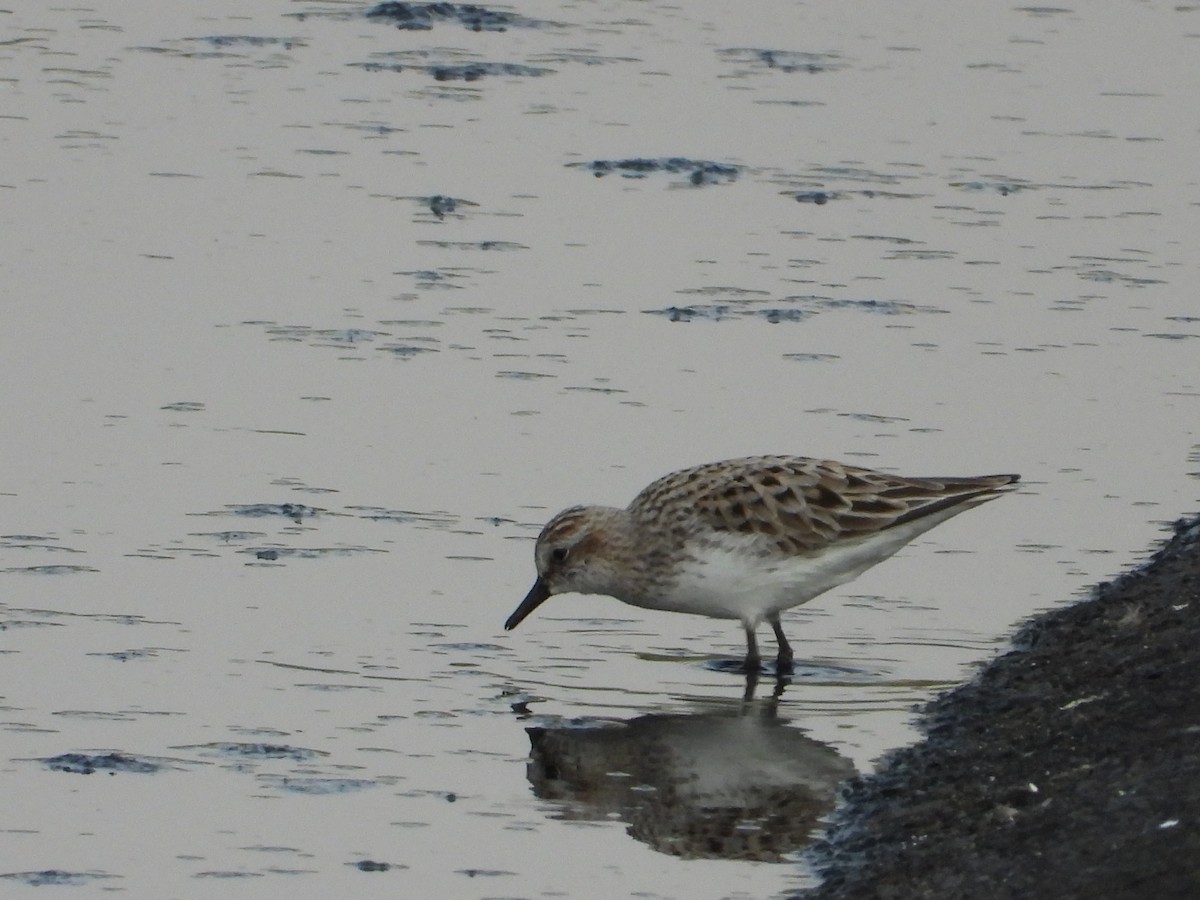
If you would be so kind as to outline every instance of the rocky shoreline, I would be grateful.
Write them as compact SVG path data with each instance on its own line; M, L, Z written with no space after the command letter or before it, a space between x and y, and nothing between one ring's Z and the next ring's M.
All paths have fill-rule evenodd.
M1023 898L1200 898L1200 515L1177 523L1172 538L1147 562L1110 583L1101 584L1090 599L1034 617L1015 635L1014 650L993 661L971 682L936 699L924 711L925 740L890 756L877 773L851 782L828 835L812 849L812 860L825 882L797 896L806 900L906 900L910 898Z

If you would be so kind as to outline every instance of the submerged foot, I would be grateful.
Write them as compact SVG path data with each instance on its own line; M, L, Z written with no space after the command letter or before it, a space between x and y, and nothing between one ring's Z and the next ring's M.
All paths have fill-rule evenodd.
M742 663L740 669L744 674L757 676L763 673L761 658L756 654L747 654Z

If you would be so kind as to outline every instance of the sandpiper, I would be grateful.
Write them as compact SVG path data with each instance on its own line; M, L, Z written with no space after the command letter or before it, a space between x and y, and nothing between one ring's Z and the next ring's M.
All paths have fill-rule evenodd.
M806 602L888 558L912 539L956 514L994 498L1020 479L1014 474L961 477L903 477L828 460L776 455L747 457L704 464L671 473L651 483L624 509L602 506L572 506L553 517L541 531L534 550L538 579L504 626L511 630L552 595L562 593L607 594L634 606L740 620L748 640L744 671L758 674L761 665L755 629L764 619L773 629L778 645L776 674L790 674L794 655L782 629L779 612Z

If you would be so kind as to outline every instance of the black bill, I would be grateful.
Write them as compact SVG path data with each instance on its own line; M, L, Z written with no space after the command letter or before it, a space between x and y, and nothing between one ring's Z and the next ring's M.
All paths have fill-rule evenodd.
M507 620L504 626L505 630L512 630L550 596L549 590L544 580L539 576L527 595L517 608Z

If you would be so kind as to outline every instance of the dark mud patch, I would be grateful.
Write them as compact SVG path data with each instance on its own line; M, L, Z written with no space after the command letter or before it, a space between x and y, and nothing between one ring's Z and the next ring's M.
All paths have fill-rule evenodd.
M458 24L470 31L504 32L511 28L537 28L547 24L538 20L527 18L511 12L496 10L473 4L382 2L367 11L365 17L383 21L401 30L422 31L432 30L435 25L444 23Z
M41 760L50 770L78 774L90 775L96 772L146 774L155 774L164 770L166 766L148 758L117 752L102 754L67 753Z
M443 241L421 240L416 242L420 246L427 246L442 249L467 251L506 252L529 249L529 247L515 242L499 240L486 240L470 242L464 241Z
M210 35L201 37L185 38L185 42L205 43L212 47L220 49L241 47L246 48L276 48L289 51L296 47L307 47L307 42L300 38L292 37L259 36L243 35Z
M762 319L772 324L802 321L811 314L801 309L789 308L764 308L758 309L735 306L730 304L693 304L685 306L673 305L659 309L645 310L646 313L663 316L671 322L690 322L698 320L720 321L738 317L750 316Z
M49 575L54 576L84 573L95 573L101 570L90 566L74 565L59 565L40 565L0 569L0 572L17 574L38 575Z
M203 402L193 401L180 401L162 406L160 409L165 411L188 412L205 412L206 406Z
M423 213L429 213L438 220L443 220L448 216L457 219L465 218L464 214L467 208L477 208L479 204L460 198L440 194L429 196L398 196L391 199L406 200L418 204Z
M998 180L994 179L960 182L951 182L949 187L968 192L980 192L993 193L1003 196L1007 196L1036 188L1037 187L1021 180L1011 179Z
M318 796L352 793L377 787L378 783L369 779L304 777L273 775L258 775L258 782L262 787L284 793Z
M279 325L272 323L263 325L265 332L271 341L285 341L308 344L308 346L330 348L343 351L374 342L378 339L389 336L387 332L355 328L320 328L298 324Z
M586 169L598 178L611 174L616 174L626 178L640 179L655 174L683 175L687 183L696 186L734 182L742 170L741 166L702 160L694 160L681 157L665 158L633 158L618 160L598 160L581 163L568 163L569 167Z
M680 294L702 298L706 302L695 302L642 311L648 314L661 316L674 323L687 323L697 321L722 321L745 317L757 318L772 324L801 322L816 314L824 312L850 311L889 316L914 314L945 313L944 309L876 298L844 298L797 295L775 298L763 291L751 291L735 287L708 287L678 291Z
M833 200L838 199L842 199L847 196L845 193L831 191L817 190L815 191L805 191L799 192L793 195L795 200L802 203L810 203L816 205L824 205Z
M311 507L296 503L252 503L250 504L227 504L224 513L207 513L206 515L230 514L255 518L278 516L290 519L298 524L304 519L312 518L329 510Z
M88 652L86 656L107 658L121 663L137 660L149 660L159 658L163 652L188 652L184 650L173 648L145 647L141 648L132 648L118 651Z
M752 67L772 69L786 73L820 74L846 68L850 64L836 54L757 48L728 48L717 52L726 61L748 65Z
M0 873L0 880L19 883L33 887L56 886L80 886L100 880L118 878L118 876L101 872L77 872L54 869L35 871Z
M263 532L247 531L222 531L218 532L197 532L189 533L189 537L211 538L221 544L241 544L250 541L260 541L268 536Z
M290 36L215 35L165 40L161 44L130 47L134 51L152 53L167 57L201 60L242 60L253 57L259 57L255 65L264 68L275 68L290 62L290 51L306 48L308 44L305 39Z
M360 860L360 861L346 864L364 872L376 873L408 869L408 865L371 860Z
M239 762L265 760L283 760L301 762L307 762L330 756L327 752L289 745L257 742L213 742L205 744L181 746L174 749L199 751L201 755L214 756Z
M484 61L455 64L421 64L370 62L349 64L368 71L411 72L421 72L439 82L454 81L475 82L487 77L505 76L512 77L538 77L554 73L553 69L514 63Z
M386 352L393 358L404 361L410 360L422 355L439 352L438 347L427 346L411 343L392 343L376 348L382 352ZM431 338L426 340L433 342Z
M329 547L289 547L279 546L247 548L236 552L253 556L256 560L268 562L286 559L320 559L334 557L347 557L365 554L382 553L387 551L358 545Z
M396 272L395 274L412 278L416 283L417 288L425 290L433 288L462 289L464 285L452 283L456 280L461 280L468 277L463 271L452 269L427 269L425 270L404 270Z
M15 534L0 535L0 548L7 549L37 550L41 551L79 553L85 552L80 550L56 543L60 538L52 536Z
M412 524L418 527L441 530L452 527L459 521L455 514L442 510L422 511L389 509L381 507L349 506L347 509L370 521L391 522L402 524Z
M1014 638L1015 650L989 664L974 681L937 699L925 710L923 742L893 754L874 775L852 782L826 841L813 852L825 884L800 896L812 900L938 898L1194 898L1200 896L1200 595L1200 516L1176 525L1174 536L1147 564L1098 589L1092 599L1033 618Z

